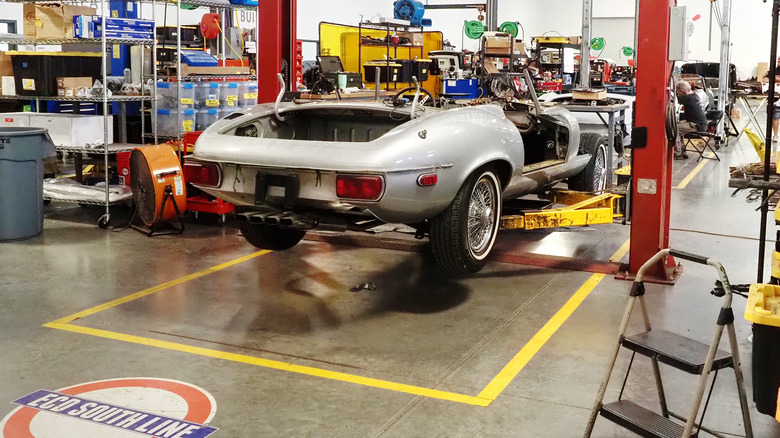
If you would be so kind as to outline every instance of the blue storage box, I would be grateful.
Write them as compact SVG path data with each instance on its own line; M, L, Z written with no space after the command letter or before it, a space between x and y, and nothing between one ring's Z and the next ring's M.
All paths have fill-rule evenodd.
M456 80L448 79L443 81L443 88L442 95L451 95L447 97L458 99L476 99L479 95L478 83L476 79L458 79Z
M237 4L254 6L258 6L258 0L230 0L231 5L232 4Z
M143 29L145 31L153 32L155 26L155 22L151 20L136 19L124 18L117 18L107 17L106 22L107 26L113 25L118 26L126 26L138 28L139 31ZM98 15L92 15L92 21L96 23L102 23L102 16Z
M149 32L122 31L118 30L106 30L106 38L136 39L139 40L153 40L154 38L153 33ZM92 38L102 38L102 30L95 29L92 33Z
M215 57L208 53L201 50L181 50L181 62L189 66L205 67L210 66L218 66L218 61Z

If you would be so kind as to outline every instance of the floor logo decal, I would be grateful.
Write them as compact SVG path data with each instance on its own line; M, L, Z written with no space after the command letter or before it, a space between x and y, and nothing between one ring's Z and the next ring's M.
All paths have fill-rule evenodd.
M217 428L205 425L213 418L216 411L216 403L213 397L203 389L187 383L155 378L126 378L85 383L55 391L39 390L13 401L20 406L0 421L0 438L100 437L105 438L135 437L144 436L162 438L205 438L216 432Z

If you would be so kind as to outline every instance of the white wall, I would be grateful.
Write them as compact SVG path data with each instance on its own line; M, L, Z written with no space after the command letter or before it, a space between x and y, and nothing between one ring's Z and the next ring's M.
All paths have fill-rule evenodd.
M756 75L757 62L768 61L771 24L771 1L766 3L761 0L732 0L732 61L737 67L739 78L744 79ZM581 1L573 0L499 0L499 21L519 21L525 32L525 39L546 34L579 35L581 31L582 11ZM327 2L320 0L298 0L298 31L301 38L317 39L317 25L321 20L347 24L357 24L361 13L364 19L370 19L376 14L392 17L392 0L335 0ZM691 60L719 61L720 34L717 24L713 25L712 48L708 50L709 0L678 0L678 5L689 7L689 17L700 13L701 17L695 24L695 30L690 42ZM426 17L433 19L433 29L443 31L445 38L460 48L463 21L477 19L475 10L449 11L433 11L426 12ZM593 17L634 17L635 0L593 0ZM445 3L471 3L464 0L428 0L428 4ZM476 43L466 38L464 48L476 50ZM722 0L715 4L722 8Z
M745 79L757 75L757 62L768 62L770 51L771 25L771 1L766 3L761 0L733 0L732 6L731 49L732 63L736 65L738 78ZM688 13L690 17L700 14L702 18L695 22L695 31L690 41L691 59L717 62L719 58L720 44L720 32L716 23L713 24L712 47L708 50L709 0L679 0L680 5L688 6ZM722 10L722 1L717 3Z

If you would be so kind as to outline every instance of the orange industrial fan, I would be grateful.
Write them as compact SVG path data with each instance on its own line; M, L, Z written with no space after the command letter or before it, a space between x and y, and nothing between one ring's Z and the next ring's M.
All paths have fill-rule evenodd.
M180 234L184 229L182 215L186 208L186 194L182 168L175 152L167 145L138 148L133 149L130 158L130 169L133 197L139 217L149 229L147 235L152 236L162 224L174 220L178 220L180 227L172 231Z

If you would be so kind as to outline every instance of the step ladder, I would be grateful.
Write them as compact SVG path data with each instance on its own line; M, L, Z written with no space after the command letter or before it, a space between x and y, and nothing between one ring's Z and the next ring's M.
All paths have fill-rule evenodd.
M639 269L630 291L630 296L621 322L617 339L604 375L584 434L585 438L590 437L598 415L603 417L641 436L651 438L674 438L698 436L700 430L718 437L724 436L701 425L703 421L719 369L734 368L746 437L753 437L748 405L740 363L736 336L733 324L734 318L732 308L732 290L725 271L720 263L712 259L671 249L664 249L653 256ZM651 329L645 298L645 288L642 279L646 270L664 260L669 255L693 262L713 266L718 272L719 280L713 294L724 297L712 343L707 345L667 331ZM700 375L696 395L687 418L669 411L661 378L659 364L664 364L692 375ZM659 399L660 413L656 413L622 397L633 362L637 354L650 357ZM617 401L604 405L603 400L621 347L631 351L631 359ZM629 336L625 335L631 315L638 299L644 323L644 333ZM718 349L724 329L727 330L730 346L730 353ZM711 372L713 377L704 407L699 415L701 404ZM695 418L700 415L698 423Z

